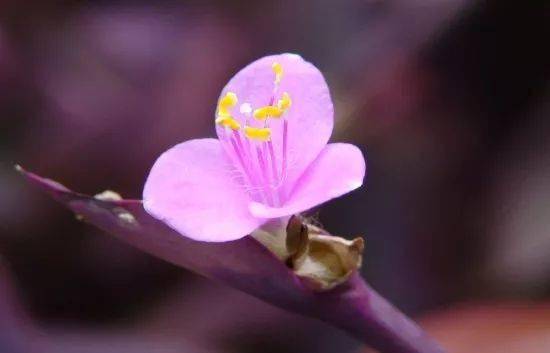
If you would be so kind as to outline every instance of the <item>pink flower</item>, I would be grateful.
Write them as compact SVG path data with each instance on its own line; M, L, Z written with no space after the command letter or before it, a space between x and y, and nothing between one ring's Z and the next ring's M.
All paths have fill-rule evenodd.
M336 143L327 144L333 128L333 106L326 82L318 69L295 54L282 54L264 57L250 64L235 75L223 89L217 107L215 120L218 139L208 138L190 140L177 145L162 154L155 163L147 179L143 193L144 207L148 213L164 222L179 233L195 240L217 242L235 240L246 236L269 220L292 215L312 208L361 186L365 175L365 160L360 150L352 144Z

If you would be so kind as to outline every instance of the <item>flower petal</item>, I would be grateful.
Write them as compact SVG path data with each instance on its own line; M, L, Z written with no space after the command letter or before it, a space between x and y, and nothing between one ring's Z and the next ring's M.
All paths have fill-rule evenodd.
M217 242L239 239L248 234L264 222L250 214L247 207L250 200L245 190L232 175L233 168L218 139L196 139L179 144L168 150L157 159L146 181L143 193L144 205L146 211L183 235L195 240Z
M254 109L268 105L273 94L274 84L274 74L272 67L274 62L280 63L284 71L275 98L275 104L285 91L289 94L292 104L283 117L288 121L288 171L285 181L286 187L289 191L308 166L318 155L329 139L333 128L333 106L328 87L322 74L315 66L301 58L298 54L286 54L266 56L250 64L236 74L222 90L221 98L228 92L234 92L238 97L239 101L233 112L236 118L243 127L245 123L244 115L239 113L239 108L242 104L249 105ZM282 161L283 119L270 119L269 123L272 130L272 139L276 158L280 165ZM226 133L224 128L217 126L218 135L221 140ZM249 119L249 123L254 124L254 119Z
M331 199L338 197L359 187L363 184L366 168L365 160L361 151L355 145L340 143L334 143L326 146L298 181L294 188L288 201L283 207L270 207L257 202L251 202L249 207L252 214L258 217L267 218L275 218L295 214L310 209Z

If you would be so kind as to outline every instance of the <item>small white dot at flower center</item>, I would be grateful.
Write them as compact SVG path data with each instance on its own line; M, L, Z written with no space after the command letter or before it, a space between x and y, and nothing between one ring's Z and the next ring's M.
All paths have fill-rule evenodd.
M251 107L250 103L242 103L240 107L240 111L241 113L246 115L250 115L252 111L252 105Z

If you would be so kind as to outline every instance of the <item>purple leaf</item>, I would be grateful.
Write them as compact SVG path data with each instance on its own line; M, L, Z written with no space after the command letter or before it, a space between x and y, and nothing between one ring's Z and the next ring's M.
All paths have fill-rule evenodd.
M219 243L200 242L184 237L144 211L141 200L118 200L113 197L93 197L73 192L57 182L43 178L17 167L27 181L35 185L76 213L83 220L98 227L119 239L159 258L235 288L287 310L322 320L346 331L381 352L396 353L435 353L444 351L413 322L378 294L356 273L346 282L328 291L316 291L307 285L258 241L249 236L234 241Z

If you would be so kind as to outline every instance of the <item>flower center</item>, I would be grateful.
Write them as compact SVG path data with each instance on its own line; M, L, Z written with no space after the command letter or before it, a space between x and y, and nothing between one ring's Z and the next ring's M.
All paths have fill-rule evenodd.
M238 103L238 96L232 92L227 92L218 102L216 118L215 123L224 128L224 134L221 139L240 171L239 175L243 180L247 191L253 200L272 206L281 206L287 198L284 182L287 176L288 168L287 148L288 144L288 121L285 114L292 105L291 97L286 91L279 96L279 86L284 73L283 68L279 63L275 62L272 66L274 77L272 94L267 105L255 108L248 103L241 104L240 112L244 126L234 117L233 109ZM274 146L270 124L273 120L278 124L282 123L282 146Z

